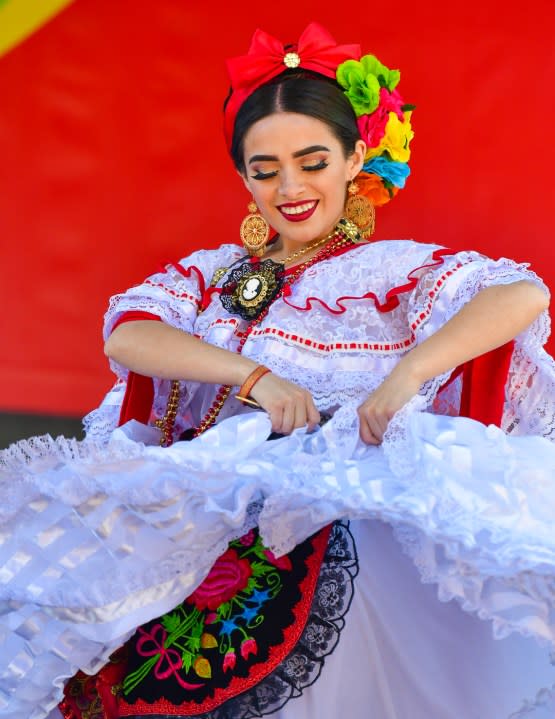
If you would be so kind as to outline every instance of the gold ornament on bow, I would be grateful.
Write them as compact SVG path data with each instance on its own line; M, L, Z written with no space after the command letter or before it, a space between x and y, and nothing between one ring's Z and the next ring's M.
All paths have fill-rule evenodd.
M264 255L266 246L269 236L270 229L268 223L260 214L257 206L253 199L248 205L249 214L243 219L240 229L240 235L243 244L250 256L260 257Z
M359 187L354 181L351 181L348 188L349 195L345 207L345 217L355 224L358 228L360 235L366 239L372 235L375 229L375 210L374 206L365 196L357 194Z

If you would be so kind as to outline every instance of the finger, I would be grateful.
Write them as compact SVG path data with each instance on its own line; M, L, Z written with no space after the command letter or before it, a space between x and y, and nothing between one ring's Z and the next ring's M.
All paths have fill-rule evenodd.
M280 405L272 408L269 411L272 427L272 431L278 433L282 433L281 429L283 421L283 407Z
M315 429L318 425L320 423L321 417L320 413L314 404L312 396L308 395L306 410L306 416L308 428L311 431Z
M304 401L296 403L295 408L295 412L294 427L295 429L307 426L307 418L306 409Z
M383 439L383 436L387 429L389 422L390 417L388 412L382 411L375 411L374 416L374 425L378 430L379 435L380 439Z
M379 440L375 437L366 418L363 414L359 413L360 423L360 437L363 442L370 445L375 445L379 444Z
M288 401L284 407L282 418L281 430L280 430L282 434L290 434L293 430L295 426L295 403L292 401Z

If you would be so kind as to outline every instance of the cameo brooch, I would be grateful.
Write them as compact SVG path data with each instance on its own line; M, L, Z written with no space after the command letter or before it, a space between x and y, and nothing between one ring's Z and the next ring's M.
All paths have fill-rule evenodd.
M253 320L274 300L282 288L284 275L284 265L268 259L263 261L248 260L229 272L226 282L222 285L220 299L223 306L229 313L241 316L244 320Z

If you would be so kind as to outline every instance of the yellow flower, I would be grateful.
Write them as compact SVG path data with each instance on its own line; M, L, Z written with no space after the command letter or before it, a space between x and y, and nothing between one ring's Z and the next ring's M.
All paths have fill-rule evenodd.
M366 161L379 156L387 152L392 160L402 162L408 162L410 155L410 150L409 145L414 135L410 122L412 111L405 111L403 114L403 121L400 121L395 112L389 112L389 119L387 123L384 135L377 147L368 148L365 157Z

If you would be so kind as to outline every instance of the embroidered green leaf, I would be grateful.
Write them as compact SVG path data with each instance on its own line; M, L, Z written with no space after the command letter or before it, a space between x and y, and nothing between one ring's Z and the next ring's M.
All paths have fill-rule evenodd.
M261 586L259 581L253 576L251 576L248 581L246 587L243 591L247 594L251 594L257 589Z
M195 655L187 651L183 651L181 657L182 655L182 666L186 673L190 671L192 665L193 659Z
M225 619L229 618L231 611L231 603L229 602L225 602L220 605L217 609L217 613L219 618L221 618Z
M182 621L177 613L165 614L161 619L161 623L168 633L176 632L178 628Z
M272 567L267 564L268 563L255 561L251 563L252 574L256 577L257 576L262 576L272 570Z

